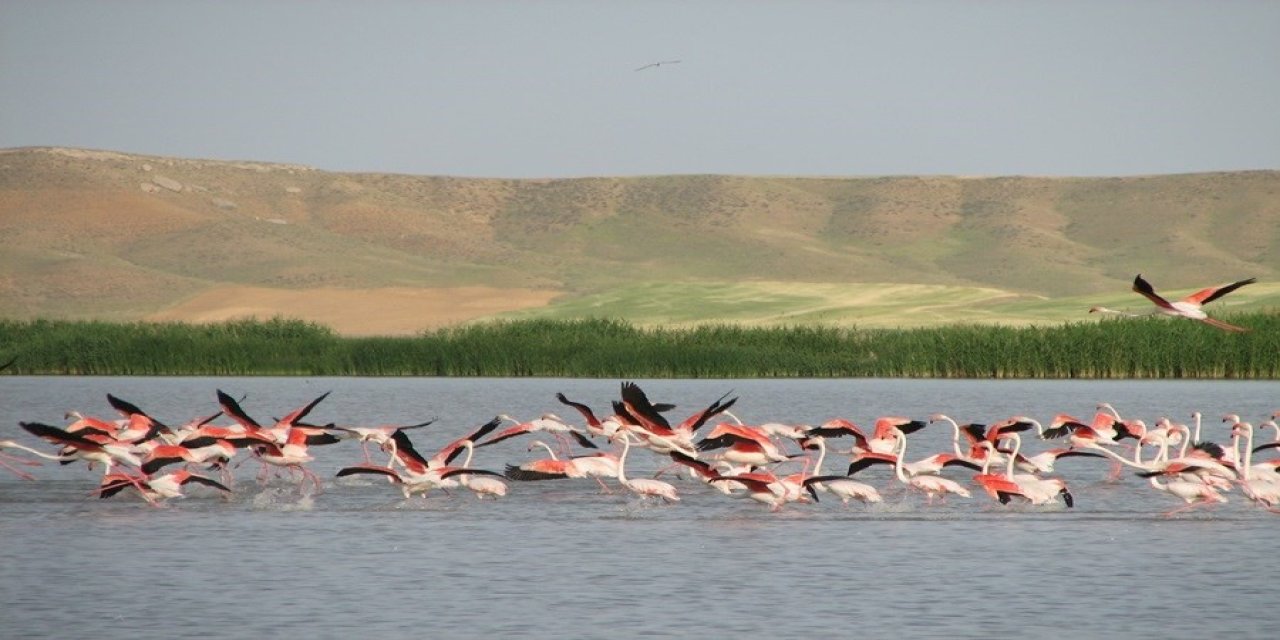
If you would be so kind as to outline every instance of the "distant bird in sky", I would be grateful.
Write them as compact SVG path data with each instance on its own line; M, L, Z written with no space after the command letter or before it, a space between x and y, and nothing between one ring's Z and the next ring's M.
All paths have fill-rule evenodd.
M635 69L635 71L641 71L650 68L658 67L665 64L674 64L679 63L682 61L677 59L678 60L667 60L654 62L647 64Z
M1155 304L1156 308L1146 314L1135 314L1102 307L1092 307L1090 313L1098 312L1132 316L1160 314L1197 320L1226 331L1245 332L1249 329L1208 317L1201 307L1243 286L1256 282L1256 277L1214 287L1205 288L1176 301L1170 302L1155 292L1154 288L1139 274L1135 278L1132 289Z

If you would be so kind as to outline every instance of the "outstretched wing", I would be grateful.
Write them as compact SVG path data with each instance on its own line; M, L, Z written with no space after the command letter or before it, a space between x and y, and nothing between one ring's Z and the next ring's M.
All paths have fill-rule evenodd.
M1194 293L1182 299L1183 301L1198 304L1207 304L1230 293L1243 286L1256 282L1256 278L1250 278L1222 286L1207 288Z
M1142 295L1159 307L1167 309L1174 309L1173 305L1168 301L1155 292L1151 285L1138 274L1133 283L1133 291Z

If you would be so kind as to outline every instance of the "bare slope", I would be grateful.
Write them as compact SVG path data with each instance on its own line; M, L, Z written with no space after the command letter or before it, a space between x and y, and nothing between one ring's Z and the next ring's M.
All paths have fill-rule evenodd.
M370 309L414 308L423 328L495 312L551 304L550 315L591 309L632 310L648 318L634 302L637 292L682 292L670 320L728 319L736 315L701 292L739 287L737 294L769 296L792 288L808 310L785 315L797 321L847 317L848 283L904 285L902 296L927 311L935 300L1015 300L1124 293L1139 270L1161 289L1188 288L1248 277L1275 279L1280 257L1274 249L1280 224L1280 172L1267 171L1115 178L949 177L809 178L708 176L510 180L326 172L301 166L178 159L67 149L0 150L0 314L4 317L215 318L245 307L340 324L346 332L388 331L373 321L363 330L330 310L346 290L362 291L359 304ZM432 304L405 307L403 296L409 290L434 290ZM919 316L951 320L953 312L943 304ZM611 297L629 301L616 307L599 303ZM1249 301L1248 289L1232 296Z

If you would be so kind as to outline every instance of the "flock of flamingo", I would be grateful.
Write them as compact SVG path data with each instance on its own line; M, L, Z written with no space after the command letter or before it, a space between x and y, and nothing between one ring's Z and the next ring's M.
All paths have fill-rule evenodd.
M1237 488L1246 499L1271 512L1280 514L1280 457L1255 464L1252 456L1280 448L1279 411L1257 427L1275 431L1270 441L1255 446L1254 427L1233 414L1222 418L1231 430L1228 447L1202 440L1200 413L1189 426L1161 417L1151 428L1141 419L1124 419L1111 405L1102 402L1089 422L1061 413L1045 425L1029 416L1015 416L990 424L962 424L940 413L923 420L892 416L878 418L869 432L841 417L816 426L778 423L745 424L729 410L738 399L725 395L676 424L666 416L675 406L651 401L637 384L625 381L609 415L601 418L588 406L556 393L557 400L582 415L583 426L574 426L550 412L528 422L501 415L464 434L429 456L419 451L408 434L431 423L356 427L303 421L328 393L266 426L249 416L234 397L218 390L219 412L176 427L166 425L129 402L108 394L108 402L122 417L111 420L70 411L65 427L21 421L23 430L58 447L51 452L0 439L0 466L25 479L36 479L21 467L47 460L101 467L103 475L93 494L105 499L127 491L154 505L183 496L184 486L196 482L228 495L235 485L233 471L249 459L260 463L259 484L285 473L297 480L299 493L321 493L325 484L310 467L316 447L353 439L361 444L363 459L337 471L337 477L368 473L385 478L408 498L438 489L470 490L480 497L505 497L510 482L592 479L602 491L612 493L611 484L642 497L678 503L681 492L701 485L727 497L752 499L776 511L791 503L818 503L824 495L845 504L882 502L880 489L855 477L873 465L892 468L891 481L924 494L928 503L972 497L972 486L996 501L1075 505L1066 481L1052 475L1056 461L1067 456L1105 459L1113 480L1127 467L1156 489L1183 502L1165 515L1228 501L1224 494ZM507 465L502 473L470 466L477 450L504 440L544 432L555 446L534 439L528 447L546 456ZM909 436L937 422L952 430L951 449L911 461L907 457ZM627 457L640 449L663 458L665 465L649 478L627 476ZM1038 438L1063 445L1032 454L1023 450L1023 434L1034 432ZM842 458L843 473L824 472L829 453ZM675 469L671 482L659 478ZM225 415L232 424L213 424ZM833 442L852 442L837 449Z

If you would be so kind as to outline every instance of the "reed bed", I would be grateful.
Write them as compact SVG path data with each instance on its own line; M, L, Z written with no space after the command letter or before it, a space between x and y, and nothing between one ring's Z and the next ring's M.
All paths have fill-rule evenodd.
M238 321L219 324L74 322L70 321L0 321L0 362L15 361L4 373L50 375L296 375L319 376L529 376L626 378L881 377L946 378L1182 378L1275 379L1280 373L1280 315L1269 312L1231 315L1229 321L1254 329L1246 334L1227 333L1195 322L1157 318L1070 323L1052 327L955 326L898 330L801 326L754 328L720 324L683 328L643 328L618 320L522 320L454 327L410 337L341 337L325 326L294 320Z

